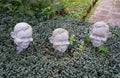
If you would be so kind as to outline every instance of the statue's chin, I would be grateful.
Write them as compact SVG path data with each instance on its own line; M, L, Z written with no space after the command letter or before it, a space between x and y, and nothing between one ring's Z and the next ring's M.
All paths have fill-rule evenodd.
M93 45L96 47L98 47L104 44L104 42L99 40L92 40Z
M96 47L98 47L104 44L105 43L99 42L93 42L93 45Z
M66 51L67 47L67 46L62 47L64 46L61 46L57 47L53 47L60 52L64 53Z

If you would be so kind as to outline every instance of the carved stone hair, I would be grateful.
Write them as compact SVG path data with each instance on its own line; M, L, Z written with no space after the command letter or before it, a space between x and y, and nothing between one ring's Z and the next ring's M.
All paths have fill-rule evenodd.
M24 22L22 22L17 24L16 23L14 30L15 33L18 33L20 31L24 31L32 27L28 24Z

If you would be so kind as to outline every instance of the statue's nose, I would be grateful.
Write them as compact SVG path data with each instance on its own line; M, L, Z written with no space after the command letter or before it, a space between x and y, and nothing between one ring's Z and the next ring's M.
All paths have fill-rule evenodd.
M22 42L26 42L25 43L29 42L29 39L27 39Z

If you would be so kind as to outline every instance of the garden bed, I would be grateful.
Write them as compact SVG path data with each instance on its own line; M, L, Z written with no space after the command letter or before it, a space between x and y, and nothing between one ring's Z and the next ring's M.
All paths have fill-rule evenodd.
M34 15L40 16L44 16L45 19L49 19L55 16L56 15L66 16L69 17L82 19L86 19L86 18L90 12L94 7L94 6L98 0L33 0L35 1L31 0L9 0L11 1L0 0L0 9L1 13L10 13L8 14L14 16L19 15L23 15L36 16Z
M63 11L61 12L65 11L63 12L70 17L78 18L82 19L86 19L87 16L91 11L94 7L98 1L99 0L55 0L55 2L54 3L58 5L59 5L63 6L61 7Z
M0 15L0 20L1 18L0 25L0 77L3 78L48 78L52 77L57 78L117 78L120 74L120 28L116 27L110 27L110 31L112 32L112 37L108 39L108 40L104 46L107 48L107 52L101 52L96 48L86 39L86 35L88 35L89 29L92 24L82 21L80 21L76 19L72 19L60 18L60 17L45 21L41 22L37 19L34 17L23 16L13 17L5 15ZM24 21L30 24L33 28L33 38L34 40L29 47L20 54L18 56L16 53L16 46L13 41L14 40L10 37L10 33L13 29L16 23L20 22ZM69 31L69 33L70 37L73 33L75 36L75 41L73 45L69 47L67 51L65 52L64 56L60 57L57 52L53 49L51 44L50 44L48 39L51 35L53 30L60 27L64 28ZM79 49L79 45L83 40L84 42L84 48L81 52Z

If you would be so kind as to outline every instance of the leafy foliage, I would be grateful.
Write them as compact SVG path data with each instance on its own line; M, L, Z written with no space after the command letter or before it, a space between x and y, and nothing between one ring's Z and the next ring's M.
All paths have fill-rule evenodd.
M95 0L56 0L59 2L62 4L63 4L65 12L69 17L73 17L77 18L75 17L80 18L84 18L82 17L86 16L87 13L90 8L93 4L94 1L95 3Z
M100 52L106 52L107 50L108 49L103 46L99 46L98 49Z
M3 12L8 12L12 14L12 15L21 14L26 14L32 16L39 12L40 14L41 10L41 9L45 8L51 5L51 0L1 0L0 3L0 9L1 7L0 11Z
M84 49L84 45L85 45L84 41L80 41L82 42L77 46L79 46L78 49L81 53Z
M90 42L90 35L88 34L85 35L86 40L84 41Z
M1 18L0 25L0 77L3 78L48 78L52 77L57 78L85 78L117 78L120 74L120 28L118 27L111 27L111 32L115 35L108 39L108 40L104 46L108 49L106 53L101 53L97 50L94 48L92 44L85 41L85 40L86 38L85 34L88 34L89 28L92 24L82 21L63 18L57 18L45 21L39 21L34 17L23 16L19 17L14 17L6 15L0 15L0 20ZM19 55L16 54L16 46L13 41L13 40L10 36L10 32L12 31L15 24L22 21L27 22L33 27L33 36L34 42L25 50ZM75 41L71 48L72 49L65 53L63 57L58 57L56 54L58 53L53 50L52 46L49 42L48 38L52 35L52 31L57 28L60 28L58 27L66 28L64 29L68 30L70 35L75 34ZM84 48L83 52L79 52L77 48L80 41L84 41Z
M70 45L74 45L73 44L75 40L75 35L73 33L70 37Z
M9 15L13 15L14 16L19 14L22 15L27 14L25 15L35 16L36 14L37 18L39 16L45 16L43 17L48 19L57 14L58 15L63 15L61 16L65 15L69 17L83 18L87 14L89 9L93 4L93 2L96 0L0 0L0 12L4 13L7 12L8 12Z

